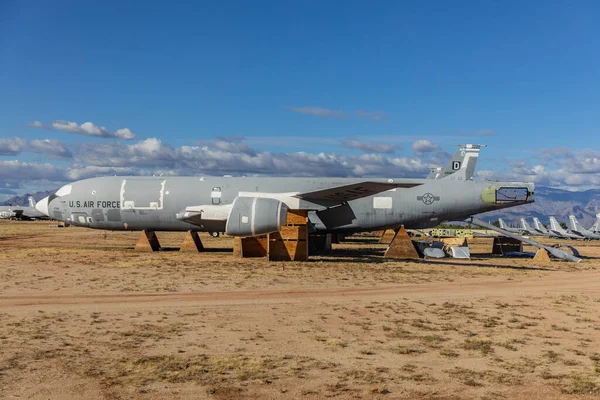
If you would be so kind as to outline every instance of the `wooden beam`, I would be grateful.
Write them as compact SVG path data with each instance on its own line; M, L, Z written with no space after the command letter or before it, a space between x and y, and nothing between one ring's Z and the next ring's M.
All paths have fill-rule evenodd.
M203 252L204 248L203 244L197 232L193 231L188 231L180 247L179 251L184 252Z
M135 248L136 251L148 251L152 252L155 251L159 251L160 247L160 244L155 232L153 231L149 231L143 230L141 233L136 243Z
M259 237L245 237L247 238L235 237L234 240L234 257L243 258L252 258L267 257L267 236L261 236Z
M304 210L288 210L287 219L287 224L281 228L279 232L272 233L268 235L268 239L267 256L269 261L307 261L309 253L308 248L308 212Z

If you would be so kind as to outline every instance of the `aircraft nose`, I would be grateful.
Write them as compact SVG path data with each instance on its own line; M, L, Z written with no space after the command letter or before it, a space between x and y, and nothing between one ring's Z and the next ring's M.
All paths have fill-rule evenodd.
M48 203L49 197L45 197L37 203L35 207L38 211L47 216L49 216L48 205Z

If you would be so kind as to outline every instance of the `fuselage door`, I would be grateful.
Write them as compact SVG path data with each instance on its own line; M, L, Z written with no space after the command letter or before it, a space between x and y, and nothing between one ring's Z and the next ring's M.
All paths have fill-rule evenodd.
M163 200L166 180L148 179L124 179L122 182L120 196L120 204L122 209L153 210L163 210Z

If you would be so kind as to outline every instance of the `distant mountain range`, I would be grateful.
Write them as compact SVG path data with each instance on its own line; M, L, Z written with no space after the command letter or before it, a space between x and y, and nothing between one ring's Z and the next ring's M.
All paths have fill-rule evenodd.
M0 205L21 206L28 206L29 204L28 199L31 195L35 201L39 201L57 190L53 190L51 191L40 191L30 194L25 194L22 196L16 196L7 200L0 204Z
M559 222L568 222L568 218L570 214L574 214L585 227L590 227L596 220L596 214L600 212L600 189L595 189L576 192L547 187L538 187L536 189L536 198L535 203L529 204L508 209L481 214L479 217L486 221L494 221L502 217L508 224L517 225L521 217L531 218L532 217L538 217L542 223L549 224L548 216L555 216Z
M522 217L530 218L536 216L545 224L549 224L548 217L554 215L559 222L567 222L569 214L574 214L585 227L591 226L596 221L596 213L600 213L600 189L596 189L584 191L576 192L547 187L536 187L536 199L535 203L498 211L481 214L480 218L487 221L494 221L502 217L507 223L515 225L519 224L519 219ZM40 191L38 192L14 197L6 201L1 205L28 205L28 197L33 196L36 202L52 193L54 191Z

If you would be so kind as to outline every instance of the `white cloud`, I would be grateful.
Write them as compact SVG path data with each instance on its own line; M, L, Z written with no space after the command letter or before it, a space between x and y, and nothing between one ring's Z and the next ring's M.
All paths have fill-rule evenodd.
M219 137L215 140L201 142L197 145L175 147L156 138L150 138L131 143L105 142L67 146L55 140L26 140L19 138L0 138L0 155L11 156L27 151L65 159L73 158L73 165L61 167L46 163L33 163L14 160L0 162L0 182L37 182L41 181L64 182L105 175L205 175L221 176L225 174L246 175L302 176L359 177L392 177L421 178L426 176L430 167L445 165L451 155L429 140L417 140L412 144L413 156L401 156L392 154L386 144L347 140L341 146L363 150L365 154L346 154L319 152L278 152L260 151L246 144L244 137ZM546 149L538 152L540 157L512 162L506 171L476 170L477 178L507 181L531 181L540 185L571 189L598 188L600 183L600 152L589 150Z
M436 151L438 151L440 148L439 144L435 144L428 140L417 140L412 144L412 148L415 153L419 155L422 155Z
M564 148L555 149L543 149L539 151L541 162L537 163L531 159L512 162L508 171L499 171L483 170L476 172L477 178L508 181L530 181L540 185L572 190L582 190L600 187L600 152L592 150L572 150Z
M347 114L342 111L338 111L320 107L295 107L289 106L284 108L298 113L316 116L326 118L346 118Z
M0 161L0 180L12 180L17 179L20 181L37 181L41 180L54 181L64 181L66 177L64 169L55 166L49 163L41 164L24 162L17 160L7 160L5 161Z
M401 149L400 146L382 143L364 142L354 139L355 140L348 139L341 141L341 146L345 148L355 149L363 151L369 153L374 153L393 154L397 149Z
M348 118L353 115L358 117L367 118L373 121L380 121L388 115L383 111L374 111L358 110L353 113L349 113L345 111L331 109L320 107L300 107L286 106L285 109L304 114L325 118Z
M37 153L42 153L57 157L64 158L72 158L72 154L70 150L66 146L66 145L56 140L44 139L42 140L32 140L28 142L27 147L30 151Z
M40 140L27 140L20 138L0 138L0 156L10 156L17 155L23 152L29 152L46 154L51 157L66 158L71 158L72 154L65 144L55 140L46 139Z
M49 125L44 124L39 121L35 121L29 124L29 126L67 132L69 133L93 137L112 138L127 140L132 140L136 138L135 134L128 128L122 128L113 132L102 126L97 126L90 122L86 122L80 125L75 122L60 120L55 120Z
M381 111L373 111L357 110L354 114L360 117L365 117L374 121L379 121L386 117L387 115L385 112Z
M212 142L204 142L198 146L173 147L154 137L133 144L125 145L115 143L98 145L84 145L79 155L75 157L77 162L82 165L109 168L145 168L157 172L173 171L183 175L212 175L235 174L241 175L264 174L286 176L372 176L418 177L426 175L427 168L419 159L403 157L392 158L380 155L347 155L299 152L285 153L260 152L240 142L227 142L220 140Z
M17 138L12 139L8 138L0 138L0 156L9 156L16 155L22 152L25 142L23 139Z
M123 128L116 130L113 134L118 138L126 140L134 140L136 137L134 133L128 128Z

